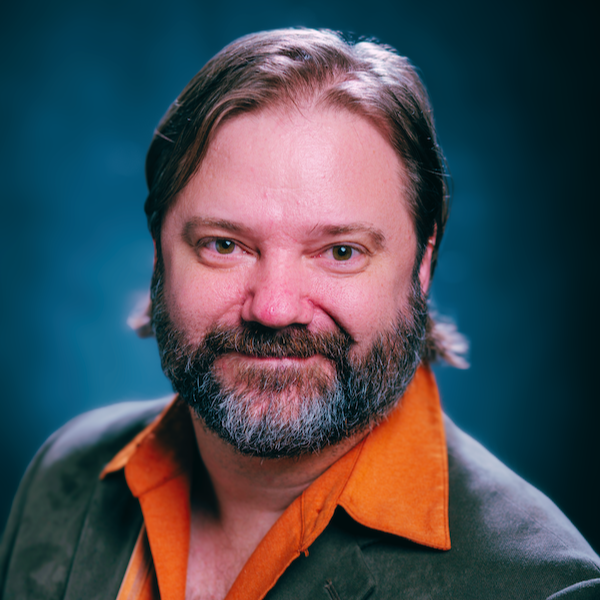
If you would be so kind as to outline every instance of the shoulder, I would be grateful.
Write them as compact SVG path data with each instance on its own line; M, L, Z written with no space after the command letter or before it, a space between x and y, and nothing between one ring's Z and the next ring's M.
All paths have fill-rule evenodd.
M452 536L462 543L463 533L480 540L480 545L490 551L513 556L521 554L530 558L538 554L545 555L590 557L597 566L598 557L577 530L562 512L548 497L517 475L471 437L462 431L447 418L446 423L450 487L449 510Z
M392 597L395 589L407 590L407 597L421 598L456 597L467 599L504 598L545 599L561 592L557 598L600 598L600 559L574 526L552 501L509 469L482 446L447 419L446 423L449 475L449 524L452 547L446 552L429 549L398 538L359 534L357 539L367 565L375 575L381 597Z
M111 477L110 481L100 482L99 477L104 466L140 431L157 417L171 398L145 402L131 402L113 405L83 414L69 422L51 436L33 459L19 487L0 546L0 597L51 598L62 597L75 551L81 555L89 528L104 532L102 543L110 557L102 561L107 566L114 563L115 583L126 556L117 561L120 544L127 550L134 540L140 524L139 512L122 476ZM102 554L97 546L93 552Z
M116 404L90 411L73 419L52 435L39 452L43 455L40 466L43 471L56 465L83 460L90 474L97 477L104 466L112 457L140 431L155 419L173 397L169 397L150 401L135 401Z
M79 493L85 493L86 488L96 483L103 468L123 446L127 444L135 435L155 419L171 398L158 399L160 400L121 403L93 410L74 418L58 430L45 442L32 461L24 477L15 501L31 503L38 497L47 506L52 501L58 504L62 502L61 497L68 497L70 501L75 501ZM14 506L13 511L18 510L19 506Z

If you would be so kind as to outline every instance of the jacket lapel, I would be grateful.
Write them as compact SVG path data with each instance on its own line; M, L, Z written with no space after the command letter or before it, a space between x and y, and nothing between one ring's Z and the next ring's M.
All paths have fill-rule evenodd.
M142 525L142 516L138 501L130 494L122 471L111 475L97 484L81 534L72 567L64 600L112 600L116 598L134 547Z
M372 593L376 581L364 561L360 547L350 529L339 524L347 519L336 519L337 512L331 523L308 550L308 556L301 555L294 561L277 582L275 586L267 595L265 600L362 600Z

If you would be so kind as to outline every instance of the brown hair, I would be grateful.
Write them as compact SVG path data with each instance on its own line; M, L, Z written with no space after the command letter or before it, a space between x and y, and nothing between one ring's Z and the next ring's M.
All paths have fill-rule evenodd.
M189 83L159 123L147 154L146 175L149 192L145 205L148 224L160 257L160 236L163 219L179 193L197 170L220 124L237 115L278 105L306 103L316 106L344 108L371 120L386 137L400 157L408 177L409 203L417 238L416 274L429 239L436 235L431 267L433 274L448 215L448 189L444 157L438 144L428 95L413 66L390 47L372 41L346 42L341 35L327 30L283 29L248 35L231 43L210 60ZM431 361L439 357L456 366L466 366L460 354L464 353L464 340L451 324L442 326L430 318L425 359Z

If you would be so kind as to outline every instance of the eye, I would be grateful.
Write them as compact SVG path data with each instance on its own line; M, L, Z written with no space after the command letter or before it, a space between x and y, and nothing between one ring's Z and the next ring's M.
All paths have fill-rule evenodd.
M227 239L219 238L214 240L214 246L216 251L220 254L231 254L235 249L236 245L234 241Z
M321 261L319 264L325 269L338 274L349 275L363 271L369 265L371 254L368 249L360 244L346 243L339 243L330 246L322 250L318 257Z
M353 247L345 245L338 245L331 248L333 258L337 261L348 261L353 255L357 251Z
M235 257L239 258L246 254L245 248L239 243L229 238L210 237L200 239L196 244L197 251L204 260L225 260L230 261Z

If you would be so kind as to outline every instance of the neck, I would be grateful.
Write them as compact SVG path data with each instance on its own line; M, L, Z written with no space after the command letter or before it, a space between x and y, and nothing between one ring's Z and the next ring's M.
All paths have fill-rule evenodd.
M224 529L228 529L241 519L244 521L251 513L255 520L263 522L266 528L263 535L293 501L336 461L358 443L364 434L352 437L333 447L327 448L320 452L295 458L266 459L242 455L231 446L205 427L203 422L192 413L196 438L205 471L204 476L212 489L211 510L213 517ZM206 511L207 503L206 496L202 503Z

